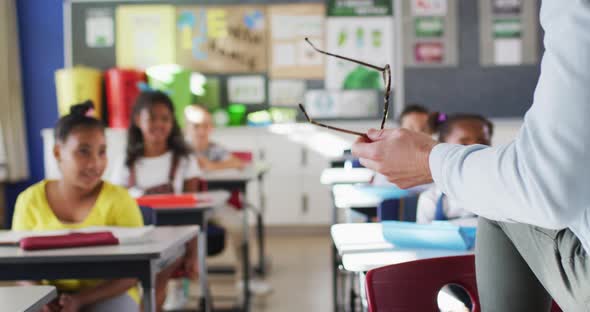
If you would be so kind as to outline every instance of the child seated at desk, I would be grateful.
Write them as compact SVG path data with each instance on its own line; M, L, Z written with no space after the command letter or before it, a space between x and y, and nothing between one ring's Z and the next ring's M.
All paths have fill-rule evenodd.
M479 115L458 114L449 118L440 125L439 134L439 141L447 143L466 145L481 144L490 146L493 133L493 124L487 119ZM445 220L469 218L475 218L474 214L462 208L460 204L444 194L433 184L430 188L421 194L418 203L416 223L429 223L435 220Z
M234 156L225 148L218 144L211 142L210 138L213 128L212 118L210 113L203 107L198 105L190 105L185 110L185 115L187 122L187 136L191 144L193 152L197 158L199 166L204 170L209 171L229 169L243 169L247 164L240 159Z
M247 163L238 158L234 157L229 151L218 144L211 141L210 136L213 130L212 116L205 108L199 105L190 105L185 110L187 139L188 139L198 160L199 166L206 171L213 171L231 169L242 169L246 167ZM241 243L243 227L242 226L243 219L242 212L228 205L214 212L212 222L221 226L226 229L232 246L237 259L241 259L242 255L242 248ZM250 291L255 295L266 295L271 291L271 287L266 282L256 279L249 280ZM237 265L238 270L236 275L238 288L242 288L241 271L241 265Z
M174 107L171 99L164 93L160 91L144 91L139 95L133 108L129 127L126 157L124 166L115 171L113 181L117 184L127 187L134 198L146 194L169 194L192 193L197 192L200 172L196 159L192 155L190 149L185 143L181 130L174 116ZM187 300L181 281L175 281L165 306L171 308L181 307ZM190 244L191 253L184 258L184 267L190 278L196 278L197 272L197 258L196 249L197 241L193 240ZM161 283L157 285L157 306L164 304L167 281L163 278Z
M61 118L55 128L55 144L53 152L62 175L59 180L44 180L30 187L19 195L16 203L12 226L13 230L39 231L46 230L76 229L93 226L112 226L139 227L143 226L142 215L135 201L124 188L118 187L101 179L107 163L106 154L106 142L103 125L100 121L87 115L92 109L92 103L88 102L71 107L70 114ZM44 307L43 311L139 311L140 296L135 279L124 278L109 280L70 279L45 282L56 286L61 294L58 299ZM164 271L171 271L177 267L170 267Z

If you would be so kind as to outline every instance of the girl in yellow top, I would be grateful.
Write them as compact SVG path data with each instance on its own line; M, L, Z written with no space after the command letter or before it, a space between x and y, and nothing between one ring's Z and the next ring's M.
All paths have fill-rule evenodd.
M138 227L143 225L141 213L136 203L124 189L101 180L107 163L106 154L106 142L102 123L96 119L85 115L92 109L92 102L72 106L70 114L61 118L55 128L55 140L54 153L63 177L58 180L44 180L32 186L19 195L15 208L12 229L17 230L31 230L35 231L67 229L74 229L92 226L117 226ZM61 294L57 300L44 307L43 311L75 312L80 311L139 311L139 296L136 280L131 278L109 280L60 280L48 282L57 287Z

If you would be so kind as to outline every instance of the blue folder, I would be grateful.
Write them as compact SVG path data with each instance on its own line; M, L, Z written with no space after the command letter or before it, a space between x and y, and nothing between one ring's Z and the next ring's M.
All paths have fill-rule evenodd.
M416 249L438 249L461 250L469 250L474 247L475 241L476 227L462 227L454 225L447 221L437 221L430 224L417 224L412 222L392 221L383 221L382 224L384 239L399 248Z
M357 189L365 193L377 196L383 200L394 199L398 199L402 198L407 197L413 194L412 192L406 190L400 189L394 186L382 186L364 185L356 186Z

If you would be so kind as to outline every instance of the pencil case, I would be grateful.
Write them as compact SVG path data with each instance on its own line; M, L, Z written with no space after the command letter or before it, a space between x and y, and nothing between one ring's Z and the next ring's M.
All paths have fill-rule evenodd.
M61 249L62 248L89 247L94 246L117 245L119 244L118 239L114 236L112 232L104 231L105 232L83 233L73 233L61 235L36 236L24 238L20 240L20 248L27 251L36 250Z

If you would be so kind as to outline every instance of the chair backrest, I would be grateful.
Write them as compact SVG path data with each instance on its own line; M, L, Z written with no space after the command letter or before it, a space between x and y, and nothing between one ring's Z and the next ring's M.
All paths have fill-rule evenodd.
M157 221L156 212L150 207L143 206L139 206L143 219L144 225L156 225Z
M476 312L480 311L475 274L475 261L473 255L426 259L391 265L371 270L366 274L366 288L369 307L369 311L373 312L382 311L438 311L437 297L440 290L447 284L457 284L463 287L469 294L473 307L472 311Z

